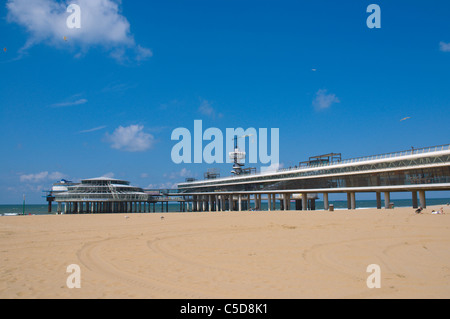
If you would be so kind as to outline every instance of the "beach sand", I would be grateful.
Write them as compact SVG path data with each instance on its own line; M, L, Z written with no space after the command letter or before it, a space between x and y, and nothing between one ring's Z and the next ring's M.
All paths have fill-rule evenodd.
M412 208L397 208L389 210L361 209L355 211L259 212L81 215L65 215L0 217L0 298L156 298L160 299L235 298L277 299L318 298L450 298L450 206L444 206L445 215L432 215L431 210L441 208L434 205L417 216ZM66 284L68 276L67 267L72 264L80 265L81 272L81 288L69 289ZM367 272L367 267L372 264L380 265L381 288L369 289L366 282L371 273Z

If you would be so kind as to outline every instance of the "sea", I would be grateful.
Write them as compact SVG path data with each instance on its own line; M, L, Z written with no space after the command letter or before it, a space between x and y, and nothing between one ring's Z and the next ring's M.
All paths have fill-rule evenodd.
M56 205L53 204L52 213L48 213L48 205L30 205L26 204L24 209L23 205L0 205L0 216L23 215L23 211L27 215L47 215L56 214ZM376 208L376 200L356 200L356 209ZM450 203L450 198L427 198L427 206L446 205ZM391 199L390 203L394 203L394 207L412 207L412 199ZM328 203L334 205L334 210L347 209L347 200L340 200L338 201L331 201ZM169 213L179 212L180 207L178 203L173 203L168 206ZM323 210L323 201L316 201L316 210ZM161 213L161 205L157 203L155 211L157 213ZM267 203L262 202L262 210L267 210ZM295 204L291 203L291 208L295 209ZM279 209L279 201L277 201L277 209ZM382 207L384 207L384 201L382 201ZM164 212L166 207L164 206Z

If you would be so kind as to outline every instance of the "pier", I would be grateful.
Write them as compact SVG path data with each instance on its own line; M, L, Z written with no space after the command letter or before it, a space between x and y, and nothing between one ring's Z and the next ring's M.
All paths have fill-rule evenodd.
M51 202L57 202L57 213L71 214L108 213L146 213L169 212L169 203L179 203L179 212L184 212L188 210L186 196L180 196L177 191L169 190L146 190L132 185L127 181L109 178L101 177L100 178L86 179L78 183L67 182L58 184L57 188L50 193L47 197L49 204L49 212L51 212Z
M310 161L299 163L298 167L285 169L270 173L246 174L208 180L184 182L178 185L180 194L192 196L194 211L214 211L233 210L242 211L249 207L252 198L255 209L260 210L262 200L267 201L268 210L273 210L275 202L279 200L281 210L292 210L291 201L295 199L295 210L314 210L318 194L322 194L325 210L332 208L329 203L329 195L339 193L347 195L347 208L351 210L356 209L356 198L358 193L373 193L376 200L378 210L382 208L382 194L384 198L384 209L392 208L390 197L393 192L407 192L411 194L413 208L426 208L426 193L433 191L450 191L450 145L444 145L343 160L340 153L330 153L325 155L310 157Z
M205 180L188 179L186 182L178 184L178 189L166 190L145 190L122 180L102 177L82 180L80 184L65 181L47 195L50 211L52 202L57 203L57 212L68 214L109 213L145 213L168 212L170 203L178 203L180 212L212 212L262 210L262 202L267 203L267 210L272 211L277 209L303 211L316 210L316 201L322 194L324 210L333 210L328 197L332 194L347 194L347 209L356 210L356 199L359 193L372 193L378 209L391 208L391 194L397 192L409 192L412 200L412 208L427 208L426 193L434 191L450 191L450 144L427 148L342 160L341 154L335 153L311 157L309 162L300 162L298 166L269 173L257 173L253 170L237 175L222 177L218 174L205 174Z

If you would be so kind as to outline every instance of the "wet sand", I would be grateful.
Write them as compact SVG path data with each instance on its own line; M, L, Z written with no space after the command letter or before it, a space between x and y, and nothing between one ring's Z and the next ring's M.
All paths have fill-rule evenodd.
M283 299L312 298L450 298L450 206L444 206L445 215L432 215L431 210L441 208L434 206L426 209L423 214L417 215L412 208L397 208L390 210L362 209L354 211L274 212L254 212L88 215L65 215L0 217L0 298L162 298L166 299L229 298ZM70 264L79 264L81 271L81 289L69 289L65 283L69 275L66 271ZM366 272L370 264L380 265L381 288L369 289L366 282L371 273Z

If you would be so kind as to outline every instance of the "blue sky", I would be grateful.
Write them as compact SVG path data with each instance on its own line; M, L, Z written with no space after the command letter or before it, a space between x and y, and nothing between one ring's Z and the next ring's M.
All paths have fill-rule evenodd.
M204 128L276 128L280 128L280 166L293 166L311 156L331 152L339 152L348 158L449 143L448 125L450 112L450 3L446 1L363 1L359 0L325 1L200 0L180 1L104 1L8 0L0 4L0 97L0 131L1 137L0 204L20 203L24 192L33 203L44 203L41 192L62 177L72 180L102 176L122 178L142 187L170 186L191 176L201 178L208 167L220 167L222 176L229 175L230 164L173 164L170 151L177 142L170 139L172 131L181 126L193 131L194 119L202 120ZM64 20L70 15L64 11L69 3L79 3L81 10L81 29L68 29ZM368 29L366 7L373 2L381 7L381 29Z

